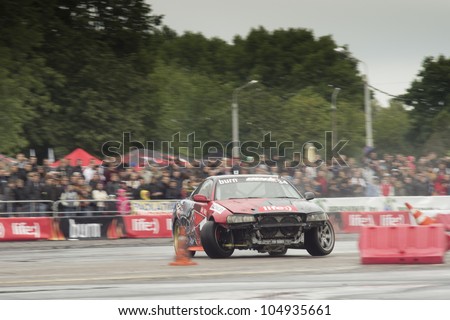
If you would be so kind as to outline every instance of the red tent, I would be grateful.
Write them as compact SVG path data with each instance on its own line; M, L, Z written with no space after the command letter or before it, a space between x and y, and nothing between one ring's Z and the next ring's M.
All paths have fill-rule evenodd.
M6 162L7 163L13 163L17 161L14 158L8 157L2 154L0 154L0 161L2 161L2 160Z
M73 151L63 158L69 160L69 165L74 166L75 166L78 159L82 159L82 166L87 166L92 159L94 160L96 165L99 165L103 163L103 161L90 154L84 150L80 148L78 148ZM60 162L60 159L52 164L53 168L59 166Z

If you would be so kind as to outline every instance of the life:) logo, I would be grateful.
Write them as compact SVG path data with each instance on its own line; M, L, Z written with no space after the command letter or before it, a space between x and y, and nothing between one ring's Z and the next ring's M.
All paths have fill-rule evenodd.
M142 218L140 219L132 219L132 230L135 231L148 231L152 232L156 234L159 233L159 229L160 229L159 225L159 221L157 219L153 219L153 221L145 221L147 220Z
M291 206L280 206L272 205L270 206L264 206L261 208L263 212L264 211L292 211L295 209Z
M0 238L4 238L5 236L5 229L3 224L1 222L0 225Z
M18 223L13 223L11 224L12 230L12 234L17 235L34 236L32 237L39 238L40 236L40 226L37 222L32 224L31 226L24 222L20 222Z

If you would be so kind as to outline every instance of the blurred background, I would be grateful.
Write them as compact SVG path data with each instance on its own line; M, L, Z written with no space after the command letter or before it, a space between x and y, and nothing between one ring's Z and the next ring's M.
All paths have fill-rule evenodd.
M32 157L37 164L32 166L32 172L47 159L58 160L78 147L101 159L105 156L101 147L108 141L123 142L124 133L130 133L130 142L153 142L156 149L164 141L172 141L175 134L180 133L181 139L195 132L195 140L200 142L215 141L224 146L231 142L236 128L241 141L262 141L264 135L270 132L272 141L292 141L293 147L275 161L282 169L270 169L272 161L260 170L287 174L299 180L306 174L311 184L327 186L313 181L321 178L346 180L341 190L355 178L364 177L362 194L374 176L382 181L385 177L393 185L399 180L404 184L426 180L426 195L435 193L435 182L444 183L441 193L448 193L450 142L450 58L446 56L423 56L422 64L404 94L393 95L385 107L375 98L380 89L371 84L366 63L353 54L350 47L336 42L332 35L316 36L312 29L296 28L268 30L263 26L254 26L246 36L237 35L231 40L205 36L201 33L186 31L180 34L165 23L164 12L155 12L151 1L93 0L79 1L57 0L1 0L0 9L0 153L22 169L22 157ZM305 142L318 141L325 145L325 131L333 131L333 141L349 140L340 152L351 167L345 170L325 168L312 172L300 167L296 170L284 170L287 162L296 165L292 151L300 151ZM224 168L198 169L200 180L204 175L223 173ZM8 161L1 160L5 185L12 173ZM232 109L238 110L238 129L232 119ZM100 172L105 183L110 179ZM51 169L43 169L41 178ZM20 179L27 180L26 171ZM324 158L323 149L317 156ZM194 143L184 149L195 148Z

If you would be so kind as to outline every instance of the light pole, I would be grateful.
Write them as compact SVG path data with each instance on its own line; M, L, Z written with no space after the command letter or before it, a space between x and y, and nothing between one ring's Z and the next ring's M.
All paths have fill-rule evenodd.
M336 144L337 138L336 117L336 112L337 108L336 103L337 96L339 92L341 89L337 87L334 87L331 100L332 120L332 140L333 148Z
M374 145L373 139L372 118L372 112L370 99L369 84L369 79L368 75L369 73L367 64L363 61L353 57L351 57L362 64L365 70L365 75L363 76L364 86L364 102L365 118L366 140L366 147L373 147ZM349 57L348 51L345 48L339 47L334 49L337 53L338 52L342 53Z
M239 128L238 99L238 95L239 91L243 89L248 86L249 86L258 82L257 80L252 80L242 86L237 88L233 91L232 102L232 142L233 146L232 151L232 157L234 158L238 158L240 157L239 146Z

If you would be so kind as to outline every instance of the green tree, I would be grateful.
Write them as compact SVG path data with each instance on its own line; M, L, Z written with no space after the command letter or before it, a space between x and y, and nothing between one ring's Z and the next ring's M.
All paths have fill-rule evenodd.
M450 142L448 137L450 136L450 110L442 110L433 120L431 125L433 129L433 132L423 147L421 151L428 152L434 151L438 154L450 156Z
M450 58L440 56L436 58L430 57L425 58L422 65L422 69L418 74L418 78L413 81L411 86L403 97L408 105L412 106L411 117L412 123L409 138L417 148L428 143L431 136L435 138L440 136L440 132L443 128L442 125L436 128L435 124L445 118L450 108ZM445 146L445 141L441 143ZM437 143L434 139L433 143Z
M156 118L154 122L156 126L152 140L161 141L170 141L173 135L179 132L185 137L190 133L195 132L196 138L203 141L214 140L222 142L228 138L228 132L223 128L229 128L228 124L230 121L230 105L226 94L230 91L226 86L222 85L216 81L203 75L196 73L174 66L169 66L162 63L155 68L149 79L152 84L155 93L153 99L158 111L155 115Z
M28 124L32 123L42 115L51 110L55 110L57 106L51 101L51 96L46 84L50 82L58 84L60 78L57 72L46 66L45 60L35 51L42 43L42 33L39 27L40 25L39 12L34 5L34 1L23 0L15 1L4 0L0 4L0 27L2 31L0 35L0 118L2 122L0 151L8 153L16 152L29 145L29 138L26 134L29 128Z
M334 51L336 45L331 36L315 37L311 30L295 29L268 31L261 27L251 30L247 37L236 37L231 45L218 38L207 39L201 34L189 32L179 36L167 26L161 26L163 16L153 14L150 6L143 0L130 1L122 0L42 0L5 0L0 3L1 26L0 43L0 87L2 94L0 101L5 106L0 111L1 119L13 119L0 132L8 141L3 150L17 150L27 146L44 149L51 146L62 153L79 146L97 154L103 142L112 140L120 142L123 132L131 132L134 140L149 141L169 140L177 132L185 134L195 132L198 141L216 140L226 145L231 139L231 103L233 91L251 79L259 80L258 84L239 93L240 141L249 140L259 141L269 131L277 141L292 141L301 144L309 140L323 140L325 131L330 131L330 84L342 88L337 113L339 136L351 140L350 152L356 154L363 143L363 99L362 80L356 68L357 62ZM438 119L446 119L445 113Z
M148 114L147 110L151 102L148 98L149 83L146 78L152 67L148 46L151 42L154 31L161 21L161 16L152 16L150 6L141 0L136 1L90 0L73 2L68 0L46 0L33 4L33 9L39 17L36 29L40 31L41 40L33 52L40 56L49 70L53 70L56 75L53 79L41 77L40 84L46 88L50 100L55 107L43 111L40 105L36 111L39 116L25 123L27 138L34 147L46 148L50 146L55 147L63 153L80 145L95 153L99 152L102 143L121 138L121 133L133 129L141 138L146 130L141 119Z
M410 129L410 121L408 113L400 102L392 102L388 108L384 108L378 107L374 113L374 121L373 125L374 129L374 140L377 141L377 148L380 152L393 154L398 153L411 153L411 144L408 142L407 135Z

